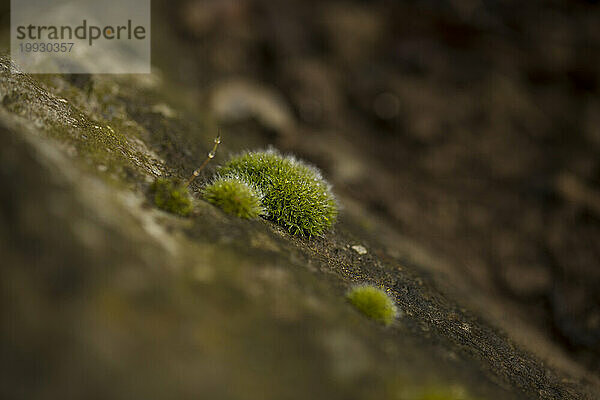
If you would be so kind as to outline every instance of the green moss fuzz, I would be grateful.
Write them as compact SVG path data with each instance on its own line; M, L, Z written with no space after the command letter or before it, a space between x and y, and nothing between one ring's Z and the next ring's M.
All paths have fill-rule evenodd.
M283 156L277 151L271 149L266 151L246 152L231 159L220 169L221 174L226 175L233 174L256 186L264 195L262 204L266 212L266 217L286 227L290 233L311 236L320 236L336 222L338 211L338 206L329 184L322 178L319 170L290 156Z
M240 178L231 176L229 177L217 177L214 182L206 186L203 190L203 195L206 200L224 211L224 212L237 217L247 219L254 219L264 214L264 209L261 204L263 195L258 190Z
M415 400L473 400L473 398L467 393L465 389L460 386L435 386L426 388L417 396L415 396Z
M410 400L475 400L479 398L474 397L461 385L456 383L446 384L433 383L427 384L420 384L412 382L402 382L396 391L394 390L394 398ZM399 385L397 381L393 384Z
M154 201L155 205L159 208L177 215L186 216L191 212L193 208L190 196L186 186L177 181L159 178L154 181L150 188Z
M394 320L397 313L397 309L393 301L383 290L373 286L363 285L365 286L358 286L353 288L347 293L347 297L351 304L368 317L385 325L391 324Z

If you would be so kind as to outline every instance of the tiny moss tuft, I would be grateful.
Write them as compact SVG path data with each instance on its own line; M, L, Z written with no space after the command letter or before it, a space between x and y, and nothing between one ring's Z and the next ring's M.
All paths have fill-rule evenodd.
M479 399L479 397L473 397L464 386L458 383L442 384L444 383L427 383L427 384L415 382L401 382L395 381L394 384L397 389L392 389L393 397L396 398L408 400L472 400Z
M263 195L259 190L238 177L231 176L225 177L218 177L210 184L203 189L203 196L207 201L220 208L225 212L240 218L253 219L264 214L264 209L261 204Z
M414 398L417 400L468 400L472 398L466 391L463 387L455 385L449 386L435 386L427 387L419 393L420 394Z
M177 181L160 178L154 181L150 189L154 197L153 197L155 205L159 208L177 215L186 216L192 211L192 202L186 186Z
M233 174L256 186L264 195L262 203L266 212L266 217L286 227L290 233L311 236L315 235L322 236L337 220L338 206L329 184L322 178L319 170L290 156L284 156L275 150L271 149L266 151L245 152L229 160L220 170L221 174L226 175Z
M365 315L370 318L386 325L392 324L396 316L397 310L393 301L383 290L373 286L363 285L365 286L357 286L353 288L347 293L347 297L351 304L352 304Z

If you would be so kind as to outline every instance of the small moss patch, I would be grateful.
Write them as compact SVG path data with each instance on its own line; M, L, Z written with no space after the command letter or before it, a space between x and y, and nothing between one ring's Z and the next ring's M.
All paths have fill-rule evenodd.
M284 156L274 150L246 152L231 159L219 169L222 175L235 175L256 186L264 195L262 203L266 212L266 217L284 226L293 234L298 234L322 236L336 221L338 212L338 206L329 184L323 179L319 170L290 156Z
M186 216L192 211L192 202L186 186L177 181L166 179L156 179L151 186L150 190L153 195L155 205L159 208L177 215Z
M416 400L475 400L467 392L462 386L454 385L449 386L436 386L426 387L420 390L417 390L414 396L408 396L405 398L412 398Z
M261 204L263 195L259 190L237 177L230 176L228 177L218 177L210 184L203 189L203 196L207 201L220 208L227 213L245 219L253 219L265 213Z
M393 301L383 290L373 286L364 285L366 286L358 286L353 288L347 293L347 297L351 304L353 305L366 316L385 325L391 324L394 320L397 313L397 309Z

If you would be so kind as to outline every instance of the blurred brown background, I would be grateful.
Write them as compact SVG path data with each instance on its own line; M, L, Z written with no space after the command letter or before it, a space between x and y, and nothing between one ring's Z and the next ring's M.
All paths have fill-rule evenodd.
M454 274L500 305L505 312L538 329L591 369L600 371L600 6L594 1L513 1L455 0L433 1L322 1L180 0L154 4L156 14L162 15L153 32L155 63L182 84L196 89L198 101L209 102L233 135L253 136L299 154L325 168L338 190L394 222L398 230L451 262ZM235 101L263 105L247 110Z

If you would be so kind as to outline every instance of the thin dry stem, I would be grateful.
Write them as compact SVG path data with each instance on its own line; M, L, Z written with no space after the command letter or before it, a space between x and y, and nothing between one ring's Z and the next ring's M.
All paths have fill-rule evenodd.
M220 130L217 136L214 140L214 145L212 149L208 154L206 159L204 161L200 166L200 167L195 170L194 171L192 175L189 179L185 185L189 187L194 180L198 177L200 173L206 166L215 156L219 143L220 145L221 139L221 135Z

